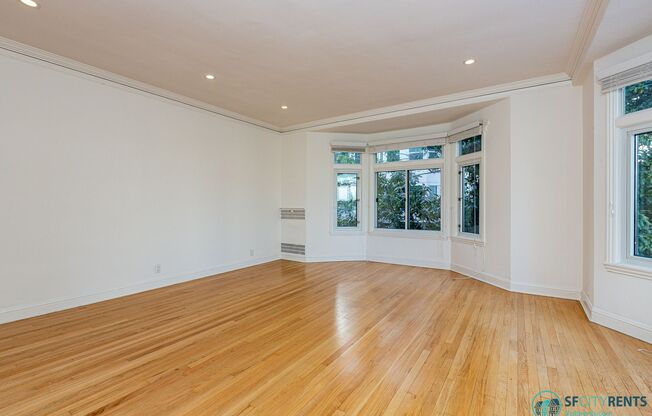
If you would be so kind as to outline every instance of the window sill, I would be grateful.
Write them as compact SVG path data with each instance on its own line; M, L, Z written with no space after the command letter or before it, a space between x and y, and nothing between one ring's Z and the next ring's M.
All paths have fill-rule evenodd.
M446 234L445 236L443 232L429 231L420 231L398 230L393 231L385 230L374 230L369 232L369 236L380 237L407 238L412 239L447 240Z
M625 263L604 263L605 269L610 272L644 279L652 280L652 268L637 266Z
M477 238L468 237L460 236L452 236L450 237L453 242L471 245L475 246L484 247L485 243L483 239Z

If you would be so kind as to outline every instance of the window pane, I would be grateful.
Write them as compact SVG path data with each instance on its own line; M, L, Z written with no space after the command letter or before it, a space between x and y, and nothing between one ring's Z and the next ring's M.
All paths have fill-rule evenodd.
M472 164L474 165L463 166L461 170L461 213L462 217L461 226L461 231L465 233L480 234L480 164Z
M376 163L382 163L395 162L413 160L418 160L437 159L443 157L443 150L442 146L427 146L423 147L417 147L376 153Z
M376 172L376 228L387 229L405 229L406 175L405 170L397 171Z
M642 257L652 258L652 131L635 135L635 148L636 154L635 177L635 185L634 242L634 255Z
M482 139L482 135L477 135L477 136L459 141L459 156L464 155L481 151L482 149L481 143Z
M441 169L424 169L422 170L413 170L409 171L408 201L409 213L408 229L421 230L441 231Z
M351 152L334 152L334 163L339 164L361 164L361 153Z
M358 227L358 206L357 195L358 177L356 173L338 173L337 176L337 227Z
M652 108L652 80L645 81L625 87L624 91L625 93L625 114L651 108Z

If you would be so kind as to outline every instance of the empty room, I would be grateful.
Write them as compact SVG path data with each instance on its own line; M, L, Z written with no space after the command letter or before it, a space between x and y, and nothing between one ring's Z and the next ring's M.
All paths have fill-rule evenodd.
M0 415L260 416L457 415L611 416L652 415L652 0L238 0L1 0L0 5Z

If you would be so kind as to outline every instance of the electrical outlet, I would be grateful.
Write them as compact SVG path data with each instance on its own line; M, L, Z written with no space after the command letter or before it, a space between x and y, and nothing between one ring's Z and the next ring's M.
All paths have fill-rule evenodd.
M250 249L250 256L253 257L255 253L254 249Z
M154 273L158 274L161 273L161 264L155 264L154 267Z

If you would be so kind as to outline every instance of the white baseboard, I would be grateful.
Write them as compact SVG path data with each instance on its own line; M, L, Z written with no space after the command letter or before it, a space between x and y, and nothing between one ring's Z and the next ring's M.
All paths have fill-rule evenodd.
M404 265L420 267L450 270L450 264L434 260L413 259L407 258L396 257L382 256L367 256L366 259L368 261L384 263Z
M471 269L461 265L451 264L449 269L456 272L473 278L509 291L510 290L510 284L509 279L502 277L496 276L488 273L475 271Z
M366 261L366 258L364 256L356 255L349 255L345 256L307 256L305 261L310 263L314 262L331 262L354 261Z
M148 281L100 292L75 297L56 299L43 303L17 306L0 310L0 324L28 318L99 302L146 291L176 284L214 275L269 262L280 259L280 255L273 255L217 266L212 268L194 272L190 272Z
M588 319L592 322L644 341L652 344L652 327L643 323L629 319L594 306L591 300L585 292L582 291L580 301L581 305Z
M586 316L589 320L592 320L592 313L593 305L591 300L587 294L583 291L582 291L580 295L580 303L583 309Z
M514 292L537 295L553 297L574 300L580 300L580 290L570 290L536 285L526 284L510 281L510 290Z
M301 262L305 262L305 257L304 255L288 253L281 253L280 258L284 260L294 261Z
M652 327L641 322L635 321L607 311L593 306L590 320L595 323L617 331L645 341L652 344Z

